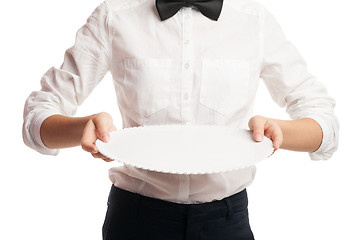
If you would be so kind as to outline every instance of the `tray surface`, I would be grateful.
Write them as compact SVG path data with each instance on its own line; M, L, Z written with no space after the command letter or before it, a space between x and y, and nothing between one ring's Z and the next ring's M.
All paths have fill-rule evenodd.
M143 127L125 128L110 133L110 140L107 144L97 139L96 144L100 153L112 159L140 168L154 171L178 174L206 174L222 172L234 170L251 166L269 157L273 152L272 141L265 136L263 142L254 142L251 131L244 129L238 129L231 127L208 125L156 125Z

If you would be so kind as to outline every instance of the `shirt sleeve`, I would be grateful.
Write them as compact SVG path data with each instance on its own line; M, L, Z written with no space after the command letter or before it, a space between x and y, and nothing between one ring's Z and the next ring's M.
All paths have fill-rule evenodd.
M314 119L322 128L323 136L321 146L314 152L308 154L312 160L326 160L330 158L337 149L338 145L339 131L339 123L337 118L334 113L335 100L329 96L324 85L308 72L306 63L293 44L287 40L281 28L271 13L264 9L262 30L263 62L262 68L260 76L263 80L273 99L279 106L285 107L291 119L310 118Z
M59 114L67 116L73 116L76 112L77 108L85 99L106 74L110 68L111 64L111 32L109 28L109 11L104 1L102 4L98 6L87 20L86 24L79 29L76 35L76 40L74 45L65 52L64 61L60 68L51 67L41 78L41 90L32 92L25 102L24 112L23 133L23 139L26 145L43 154L52 155L58 155L59 149L49 149L43 143L40 136L40 127L43 121L48 117L52 115Z

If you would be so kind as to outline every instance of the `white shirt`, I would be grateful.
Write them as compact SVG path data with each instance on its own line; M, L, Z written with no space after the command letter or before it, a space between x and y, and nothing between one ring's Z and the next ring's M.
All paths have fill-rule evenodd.
M312 118L319 123L323 131L323 139L320 147L316 152L308 154L312 160L329 159L337 148L338 142L338 121L333 112L335 100L328 96L325 86L312 75L308 73L305 62L296 49L285 37L274 17L261 5L251 0L225 0L218 21L213 21L203 15L194 7L184 7L174 16L164 21L160 20L155 5L155 0L107 0L97 7L83 27L78 31L75 45L66 51L64 62L60 68L52 68L43 75L41 82L42 90L33 92L25 103L23 134L25 143L32 148L44 154L56 155L59 150L49 149L41 142L40 127L44 119L55 114L73 116L78 106L82 103L108 71L112 73L119 109L123 119L123 127L169 124L205 124L231 126L238 128L247 128L247 124L252 114L254 100L260 78L264 81L273 99L279 106L284 107L292 119ZM153 172L128 166L122 166L109 169L110 180L118 187L148 196L181 203L201 203L223 198L241 191L253 181L255 173L255 167L223 173L200 175L179 175Z

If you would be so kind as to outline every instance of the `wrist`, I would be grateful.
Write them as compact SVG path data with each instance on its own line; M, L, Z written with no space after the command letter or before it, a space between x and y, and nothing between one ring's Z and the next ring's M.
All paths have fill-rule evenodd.
M70 117L62 115L53 115L44 120L40 128L40 134L44 144L49 148L54 149L65 148L72 147L80 145L81 139L83 133L83 129L84 129L88 121L93 118L96 114L84 117Z

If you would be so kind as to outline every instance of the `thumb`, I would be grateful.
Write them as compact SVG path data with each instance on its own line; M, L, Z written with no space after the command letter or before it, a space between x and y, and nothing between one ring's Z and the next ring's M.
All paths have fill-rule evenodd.
M108 131L103 131L101 132L103 133L99 132L99 136L100 140L104 142L108 142L110 139L110 135Z
M99 139L104 142L108 142L110 139L110 134L111 124L107 121L104 120L106 119L94 119L94 122L96 129L97 134Z
M265 123L263 118L261 117L256 117L258 116L254 117L250 120L249 125L250 130L253 132L253 137L255 141L259 142L263 140L264 136L264 127Z

